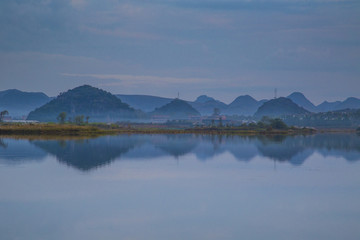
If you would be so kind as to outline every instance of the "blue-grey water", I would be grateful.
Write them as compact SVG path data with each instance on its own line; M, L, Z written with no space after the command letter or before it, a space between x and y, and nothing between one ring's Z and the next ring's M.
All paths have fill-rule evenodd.
M360 239L360 136L353 134L319 134L308 136L241 137L237 136L164 135L135 135L107 136L90 139L67 139L49 140L0 138L0 239L52 240L105 239L167 239L293 239Z

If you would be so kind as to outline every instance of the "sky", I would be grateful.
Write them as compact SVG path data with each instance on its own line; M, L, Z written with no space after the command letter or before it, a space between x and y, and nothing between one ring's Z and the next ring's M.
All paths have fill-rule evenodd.
M193 101L197 96L205 94L228 103L240 95L249 94L257 99L272 98L276 87L279 96L286 96L295 91L300 91L317 105L323 101L343 100L349 96L360 97L360 0L150 0L101 0L0 0L0 90L15 89L26 91L41 91L52 97L79 85L88 84L118 94L144 94L175 98L180 92L180 98Z

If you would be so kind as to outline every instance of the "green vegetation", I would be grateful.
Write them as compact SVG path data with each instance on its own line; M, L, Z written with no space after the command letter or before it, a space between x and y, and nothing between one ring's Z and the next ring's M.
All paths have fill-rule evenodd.
M88 125L84 126L80 126L71 124L60 124L49 123L43 124L16 124L0 124L0 135L42 135L65 136L93 136L107 134L111 134L112 132L105 129L102 129L95 126Z
M290 127L285 124L281 119L277 118L273 119L268 117L263 117L262 120L256 123L255 122L251 122L247 124L245 123L239 126L223 125L221 121L219 121L218 126L215 126L214 123L210 126L199 126L192 129L194 132L205 133L233 134L285 134L308 133L312 133L317 130L310 128L304 128Z
M77 115L79 116L75 116L74 121L75 124L78 125L84 125L89 123L89 118L91 117L87 116L86 117L83 115ZM65 124L66 122L66 116L67 116L66 112L62 112L58 115L57 119L60 125L61 124ZM70 117L68 121L68 124L71 124L72 122L72 118ZM83 120L86 119L86 121Z
M84 123L84 116L82 115L78 115L80 116L76 116L75 119L75 124L78 125L83 125Z
M60 124L64 124L65 123L66 115L67 115L66 112L62 112L58 115L57 119Z

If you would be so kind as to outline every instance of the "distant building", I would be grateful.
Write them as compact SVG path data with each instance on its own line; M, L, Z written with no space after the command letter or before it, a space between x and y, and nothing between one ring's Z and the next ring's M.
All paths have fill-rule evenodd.
M6 120L5 118L4 122L9 123L39 123L39 121L33 120Z
M151 118L151 122L154 123L163 123L167 122L170 118L170 116L166 115L153 115Z

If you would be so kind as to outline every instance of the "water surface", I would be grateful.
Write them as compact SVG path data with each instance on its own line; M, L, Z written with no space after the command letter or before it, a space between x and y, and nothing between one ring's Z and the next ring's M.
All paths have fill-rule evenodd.
M360 136L348 134L320 134L309 136L291 136L255 137L183 135L134 135L108 136L90 139L33 140L4 138L0 139L0 239L180 239L360 239Z

